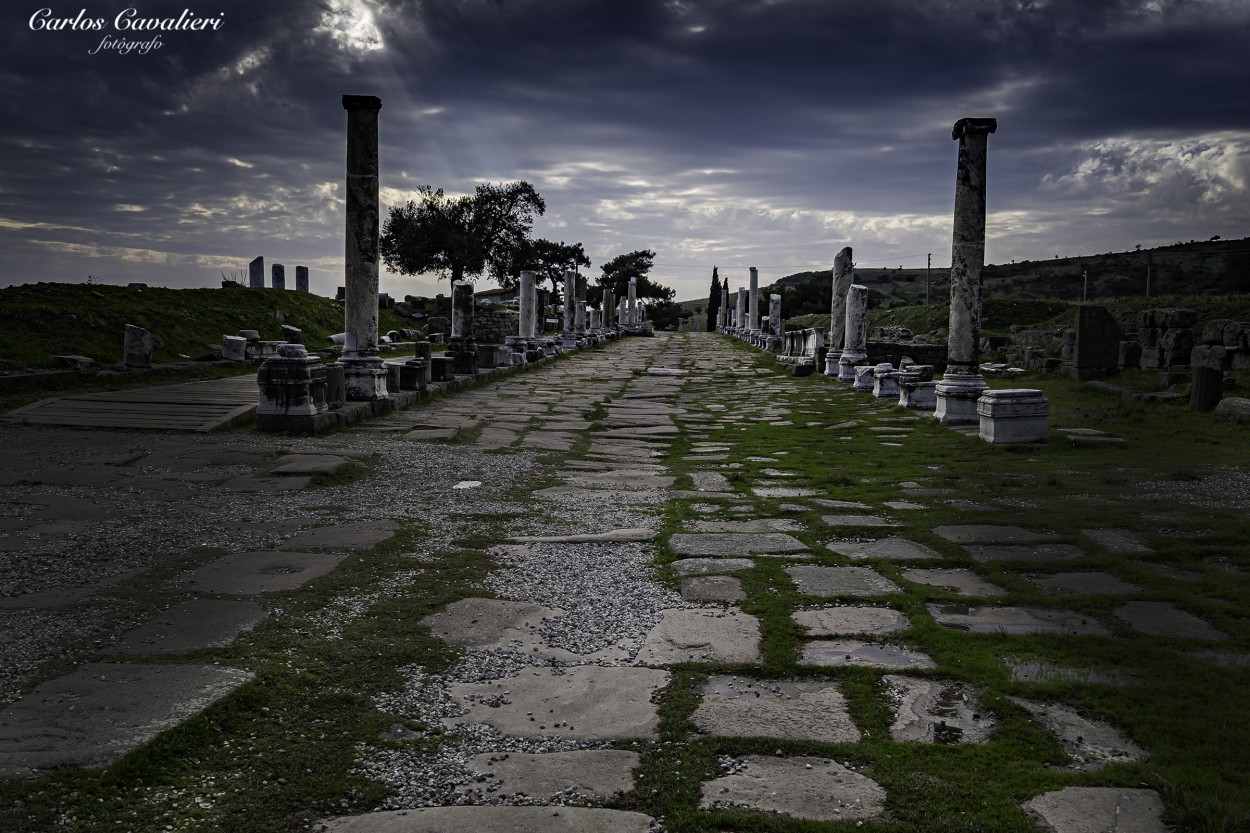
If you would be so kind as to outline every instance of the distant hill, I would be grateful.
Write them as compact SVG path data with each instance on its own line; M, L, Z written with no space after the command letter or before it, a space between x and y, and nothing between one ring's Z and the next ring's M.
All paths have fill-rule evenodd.
M305 344L316 347L328 346L327 336L344 330L343 304L324 297L291 291L237 287L214 289L141 288L94 284L37 283L0 288L0 371L52 366L52 355L84 355L107 366L121 359L124 324L141 326L160 336L165 346L154 350L156 362L175 362L204 354L212 344L220 346L222 335L249 328L259 331L263 339L279 340L282 323L301 328ZM413 326L390 310L380 310L380 331Z

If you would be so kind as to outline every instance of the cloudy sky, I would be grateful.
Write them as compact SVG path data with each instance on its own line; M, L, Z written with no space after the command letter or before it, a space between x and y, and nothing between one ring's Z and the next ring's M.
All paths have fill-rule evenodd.
M400 204L422 183L465 194L477 183L529 180L548 202L535 235L584 245L594 264L642 247L657 252L655 276L685 299L705 296L714 264L736 285L756 265L764 282L802 269L829 268L838 249L852 244L860 266L949 265L955 155L950 126L962 116L994 116L1000 128L989 140L989 262L1128 249L1183 240L1250 236L1250 3L1245 0L251 0L73 0L6 0L0 29L0 285L45 280L211 286L255 257L311 269L313 291L331 295L342 281L345 93L380 96L382 202ZM123 53L116 43L152 41L134 22L178 15L185 9L219 28L159 33L159 45ZM381 288L396 296L446 291L445 282L384 273ZM102 31L70 26L74 19L103 21Z

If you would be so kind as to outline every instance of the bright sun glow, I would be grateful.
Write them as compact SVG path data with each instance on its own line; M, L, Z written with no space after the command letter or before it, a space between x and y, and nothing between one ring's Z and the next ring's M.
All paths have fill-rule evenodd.
M328 11L323 14L321 23L316 31L328 33L340 49L361 53L384 49L381 33L375 23L373 10L370 4L361 0L330 0Z

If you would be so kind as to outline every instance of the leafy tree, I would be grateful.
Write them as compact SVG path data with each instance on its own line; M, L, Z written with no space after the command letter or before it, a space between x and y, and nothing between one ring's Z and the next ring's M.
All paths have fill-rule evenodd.
M659 300L647 305L646 314L647 319L655 330L676 329L679 321L688 319L692 317L692 313L684 309L681 305L669 300Z
M545 202L529 182L520 182L496 185L478 185L473 196L451 198L427 185L417 188L422 198L392 208L382 230L379 249L384 262L392 271L407 275L431 274L456 281L486 272L502 286L514 284L513 265L528 242L534 218L545 213Z
M617 256L601 266L602 274L597 280L601 290L613 291L618 298L627 296L629 277L636 277L636 297L641 298L652 298L662 301L672 301L676 291L650 280L648 274L653 265L655 254L652 250L638 250L628 254Z
M540 283L545 280L550 281L554 295L563 283L565 270L591 266L591 262L580 243L569 245L562 242L556 243L543 238L526 242L517 261L516 275L518 280L520 270L533 270L536 274L536 280Z
M709 298L707 309L706 331L711 332L715 330L717 314L720 307L722 291L717 267L714 266Z

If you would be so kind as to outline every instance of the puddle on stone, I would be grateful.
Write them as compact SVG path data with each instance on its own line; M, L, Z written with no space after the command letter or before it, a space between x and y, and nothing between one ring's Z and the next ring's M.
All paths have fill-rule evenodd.
M482 481L468 480L460 481L451 488L461 490L475 488L482 485Z
M800 663L828 667L849 666L890 669L922 668L927 669L936 667L931 658L920 652L910 650L897 645L871 643L858 640L816 640L808 643L803 652Z

